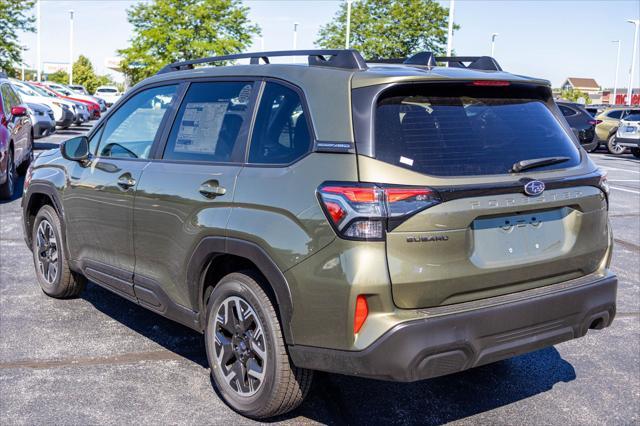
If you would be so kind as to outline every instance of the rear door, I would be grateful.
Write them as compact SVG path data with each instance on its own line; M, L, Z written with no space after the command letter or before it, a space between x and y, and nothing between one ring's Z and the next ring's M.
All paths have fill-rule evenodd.
M362 181L431 188L438 194L439 202L425 209L415 211L388 225L387 240L388 264L395 304L403 308L429 307L464 302L546 285L596 272L606 255L608 244L606 195L599 189L594 165L580 151L569 134L570 130L552 101L549 91L542 87L506 83L498 87L469 84L428 84L394 87L378 97L374 118L373 155L359 157L360 176ZM556 163L515 172L512 167L520 160L559 157Z
M236 178L244 162L250 118L258 85L252 80L236 79L232 81L198 81L190 84L171 125L167 127L166 145L161 147L143 173L137 191L135 203L134 234L136 260L135 273L135 291L139 301L152 309L162 311L166 309L167 297L175 304L193 308L186 282L189 257L204 236L225 236L236 184Z

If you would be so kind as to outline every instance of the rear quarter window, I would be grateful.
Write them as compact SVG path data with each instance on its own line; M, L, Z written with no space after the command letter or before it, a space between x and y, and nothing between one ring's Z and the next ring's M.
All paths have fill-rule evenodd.
M536 168L535 171L566 168L580 164L580 155L578 149L550 107L548 90L522 85L515 87L477 87L466 84L432 84L427 83L396 87L383 93L378 99L374 120L374 154L377 159L424 174L442 176L458 176L504 174L509 173L514 163L523 160L555 156L569 157L567 162Z

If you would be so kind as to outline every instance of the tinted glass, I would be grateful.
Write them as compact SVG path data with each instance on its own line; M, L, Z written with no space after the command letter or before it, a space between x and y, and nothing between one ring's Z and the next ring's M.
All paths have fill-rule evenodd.
M252 138L249 157L249 163L274 164L288 164L303 156L309 151L311 140L310 134L300 97L294 90L279 84L268 82L263 93L258 112Z
M514 163L523 160L555 156L566 156L571 159L564 163L537 168L536 171L576 166L580 160L579 152L572 140L545 102L550 97L547 90L533 86L483 87L455 84L433 85L425 84L399 87L386 92L379 99L375 116L375 157L383 161L425 174L445 176L455 176L501 174L509 173Z
M99 141L104 130L104 126L102 126L89 140L89 152L94 155L95 155Z
M5 84L0 87L0 91L2 100L2 104L3 110L6 115L9 115L11 107L10 102L10 97L8 89L8 85Z
M624 118L627 121L640 121L640 113L633 113Z
M608 118L620 119L622 115L623 111L624 110L614 110L616 111L612 111L606 114Z
M142 91L126 101L109 119L104 128L97 155L104 157L133 158L148 158L150 150L163 118L176 94L177 86L172 85L152 88Z
M250 100L254 84L250 82L208 82L191 84L174 123L162 158L176 160L222 162L231 161L234 148L241 143L239 136L244 123L249 120Z
M565 117L567 116L571 116L577 114L577 112L570 108L562 105L559 105L559 108L562 113Z
M102 93L117 93L117 89L103 88L101 89L97 89L97 92Z

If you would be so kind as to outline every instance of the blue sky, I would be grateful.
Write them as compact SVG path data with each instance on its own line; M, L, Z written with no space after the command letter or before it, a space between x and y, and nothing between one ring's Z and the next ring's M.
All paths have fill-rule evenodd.
M556 88L569 76L595 78L601 86L613 87L617 49L612 40L622 40L621 57L618 86L626 87L628 80L633 42L633 26L625 20L640 18L640 0L565 1L523 0L502 1L456 0L454 21L462 27L454 36L454 49L460 55L490 55L490 38L492 33L499 33L496 43L495 56L506 71L550 79ZM125 0L90 0L78 1L42 0L42 60L49 62L68 62L69 10L75 11L74 53L88 56L100 72L109 72L104 66L105 58L114 56L117 49L126 46L132 30L126 18L126 9L136 1ZM333 17L341 1L327 0L292 0L286 1L253 0L244 2L250 9L250 18L261 26L266 50L291 49L293 41L293 22L298 22L298 48L312 48L319 28ZM25 56L27 64L35 64L36 38L34 34L23 34L20 40L29 48ZM635 87L639 86L640 66L636 66ZM256 39L252 50L260 49L260 40ZM442 5L448 6L449 0L438 0Z

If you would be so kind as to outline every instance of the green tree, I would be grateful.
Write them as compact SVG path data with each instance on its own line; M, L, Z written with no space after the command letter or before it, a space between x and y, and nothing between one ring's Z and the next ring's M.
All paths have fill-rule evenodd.
M51 81L57 83L64 84L68 84L69 80L69 76L68 72L63 70L60 70L53 73L47 75L47 81Z
M148 3L137 3L127 10L129 22L133 25L133 35L128 48L120 50L123 71L132 84L154 74L163 66L172 62L209 56L236 53L246 49L251 43L252 36L260 34L260 28L248 20L248 8L242 6L240 0L153 0Z
M366 59L387 58L403 58L420 51L430 51L440 55L446 52L448 16L448 9L441 6L434 0L359 0L352 3L350 38L350 47L359 50ZM323 48L343 48L345 44L346 30L347 6L344 2L335 16L333 21L321 27L316 44ZM460 27L454 24L454 30Z
M34 31L33 23L35 18L27 13L35 4L35 0L0 0L0 70L11 72L20 67L22 59L22 46L20 45L18 37L21 31L31 32Z
M568 90L562 90L561 95L560 93L561 98L571 102L577 102L581 99L585 101L583 102L588 105L592 102L588 94L577 89L572 88Z
M95 92L96 88L102 85L109 85L113 84L113 80L108 75L99 75L95 73L92 63L86 56L80 55L73 65L73 76L74 84L83 85L91 95Z

